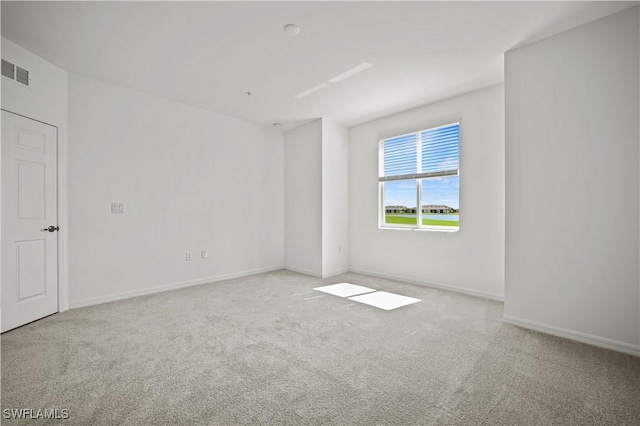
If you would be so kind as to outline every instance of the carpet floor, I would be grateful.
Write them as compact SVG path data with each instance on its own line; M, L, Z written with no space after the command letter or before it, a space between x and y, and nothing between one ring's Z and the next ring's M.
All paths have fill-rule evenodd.
M430 288L350 273L323 280L283 270L66 311L1 335L1 409L68 409L66 420L3 420L3 424L136 425L336 424L349 425L640 425L640 358L634 357L512 326L502 322L503 303ZM388 311L313 290L319 286L342 281L421 299L419 303Z

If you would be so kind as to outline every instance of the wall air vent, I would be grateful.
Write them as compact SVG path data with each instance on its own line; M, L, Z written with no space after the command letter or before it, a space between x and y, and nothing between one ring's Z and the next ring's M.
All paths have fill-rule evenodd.
M16 81L23 84L27 86L29 86L29 71L17 66L16 69Z
M1 63L2 75L9 78L14 79L15 79L15 65L3 59L2 59Z
M2 58L2 75L18 82L26 86L29 86L30 80L29 75L29 71L13 64L13 63L7 61Z

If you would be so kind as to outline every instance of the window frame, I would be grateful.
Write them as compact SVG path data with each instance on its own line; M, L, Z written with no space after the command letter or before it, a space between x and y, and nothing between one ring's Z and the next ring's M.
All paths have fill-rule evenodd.
M424 129L397 135L388 136L379 140L378 147L378 165L379 169L378 178L378 195L379 199L378 214L378 225L379 229L403 230L408 230L436 232L460 232L460 218L457 226L423 225L422 198L422 184L424 179L447 176L456 176L460 179L460 161L461 157L460 152L461 145L462 119L455 119L442 124L428 127ZM386 177L381 176L384 154L384 142L387 140L413 135L417 135L416 142L416 152L419 171L421 169L422 133L458 124L458 166L456 172L444 171L438 172L418 173ZM386 182L393 182L404 181L416 183L416 224L386 224L386 210L384 194L384 187ZM460 190L458 187L458 199L460 196ZM461 210L458 207L458 216Z

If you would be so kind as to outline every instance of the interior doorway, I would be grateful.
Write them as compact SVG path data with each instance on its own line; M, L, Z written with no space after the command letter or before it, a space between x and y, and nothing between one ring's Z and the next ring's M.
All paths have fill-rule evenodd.
M4 332L49 315L58 312L58 252L57 157L57 127L10 112L2 110L2 131L1 196L2 218L1 253L2 262L1 305L1 331Z

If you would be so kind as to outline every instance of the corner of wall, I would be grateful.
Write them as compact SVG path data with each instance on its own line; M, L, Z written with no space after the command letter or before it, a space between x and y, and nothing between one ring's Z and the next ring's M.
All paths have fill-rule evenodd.
M636 10L628 9L508 52L505 56L507 165L506 291L505 320L522 326L613 349L637 354L640 341L640 172L640 6ZM547 205L567 206L570 212L563 221L558 221L557 210L540 208L541 200ZM606 219L595 206L616 205ZM555 170L551 175L540 170Z

